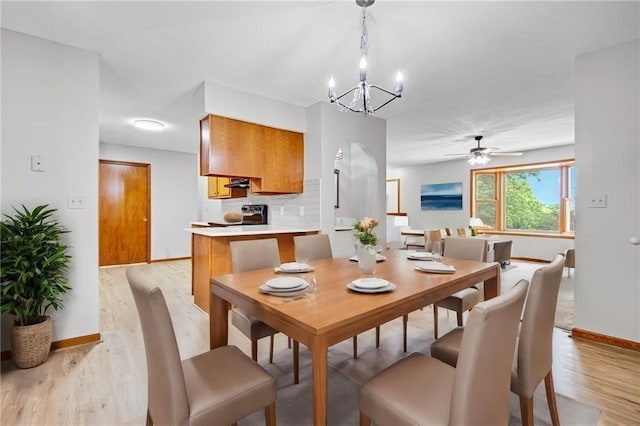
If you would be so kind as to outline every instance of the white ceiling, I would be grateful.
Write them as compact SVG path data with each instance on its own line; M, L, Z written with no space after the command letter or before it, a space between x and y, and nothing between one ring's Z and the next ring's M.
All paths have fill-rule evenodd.
M1 27L97 52L101 54L101 92L100 141L197 153L197 122L191 111L191 96L198 85L204 80L305 107L327 99L327 81L333 74L339 92L357 83L360 39L360 9L354 1L224 2L59 2L1 1ZM486 144L507 151L568 144L574 141L573 113L574 57L639 37L640 2L621 2L414 2L379 0L367 10L369 25L369 81L393 89L396 70L402 71L406 82L403 97L380 110L377 115L387 120L389 165L396 166L450 160L443 153L466 152L475 144L468 136L483 133ZM162 133L148 133L130 126L129 120L135 117L152 117L168 122L170 129Z

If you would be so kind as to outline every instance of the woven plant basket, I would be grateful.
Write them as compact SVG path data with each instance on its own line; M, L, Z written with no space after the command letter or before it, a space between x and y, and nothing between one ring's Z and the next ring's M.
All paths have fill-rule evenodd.
M15 364L20 368L31 368L39 365L43 363L47 360L50 349L52 336L52 322L50 317L46 315L46 320L37 324L25 326L14 325L12 328L11 342L12 346L12 358Z

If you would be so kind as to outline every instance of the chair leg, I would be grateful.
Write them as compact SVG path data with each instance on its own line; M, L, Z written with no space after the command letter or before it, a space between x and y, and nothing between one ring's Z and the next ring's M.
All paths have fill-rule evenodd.
M361 411L360 412L359 421L359 425L362 426L370 426L371 424L371 419L365 414Z
M520 401L521 414L522 426L534 426L533 417L533 397L527 398L521 396L519 399Z
M150 414L149 410L147 410L146 422L146 426L153 426L153 421Z
M376 334L376 348L379 348L380 344L380 326L377 326L375 330Z
M276 426L276 417L275 404L275 400L274 402L265 407L265 422L266 426Z
M251 355L253 360L257 362L258 350L258 344L257 340L252 340L251 343Z
M407 335L408 319L408 315L403 315L402 323L403 325L403 352L407 352Z
M545 376L545 387L548 405L553 426L558 426L560 425L555 393L553 381L552 371L548 371L550 372Z
M273 333L270 337L270 345L269 358L269 362L272 363L273 363L274 344L274 336Z
M299 342L295 340L293 342L293 355L294 377L294 384L298 384L299 382Z
M462 327L463 325L463 312L456 312L457 318L457 323L459 327Z
M436 304L433 305L434 323L434 338L437 339L438 339L438 309Z
M353 358L356 359L358 358L358 354L357 341L358 336L356 335L352 337L353 345Z

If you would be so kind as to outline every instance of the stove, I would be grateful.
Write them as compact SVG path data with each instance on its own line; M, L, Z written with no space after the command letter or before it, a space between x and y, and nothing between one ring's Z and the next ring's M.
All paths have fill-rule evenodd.
M233 223L229 222L208 222L210 226L216 227L235 226L258 225L267 225L268 223L267 216L268 218L268 205L260 204L241 205L242 221Z

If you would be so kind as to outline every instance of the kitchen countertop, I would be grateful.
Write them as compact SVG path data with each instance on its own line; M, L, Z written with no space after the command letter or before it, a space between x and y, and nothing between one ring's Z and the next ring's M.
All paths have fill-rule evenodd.
M247 225L245 226L239 225L237 226L216 227L198 228L185 228L185 230L191 233L205 236L216 237L252 235L275 234L290 233L313 232L319 232L319 228L285 227L287 226L269 225ZM200 222L191 222L195 224Z

